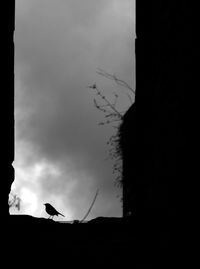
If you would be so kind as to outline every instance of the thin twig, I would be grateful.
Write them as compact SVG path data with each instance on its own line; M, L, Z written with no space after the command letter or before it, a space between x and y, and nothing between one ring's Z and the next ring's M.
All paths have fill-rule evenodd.
M117 84L123 87L128 89L134 94L135 94L135 90L126 82L118 78L115 74L111 74L107 72L102 69L98 68L99 71L97 71L97 74L101 75L111 80L114 80L116 83Z
M94 87L94 85L92 86L88 87L91 88L94 90L96 90L98 96L100 96L100 97L104 103L103 105L98 104L97 100L95 98L94 100L94 104L96 108L104 112L109 112L105 109L103 108L107 107L109 108L117 115L118 115L119 118L122 118L123 115L117 110L115 106L116 106L116 99L113 105L102 93L97 87L98 86ZM118 97L117 95L116 98Z
M81 223L86 219L90 212L96 200L99 190L98 188L95 195L95 196L91 204L91 205L86 214L82 220L79 222Z
M8 201L9 208L14 207L16 207L19 211L20 209L21 199L15 194L11 194L13 193L9 194L13 197Z
M114 101L110 102L108 98L101 92L95 83L91 86L88 87L96 92L97 98L100 98L101 102L99 102L99 99L94 99L94 104L96 108L104 113L106 120L107 121L101 122L100 121L99 125L103 125L113 123L120 122L123 118L123 116L126 111L119 111L116 107L119 95L114 92L113 94L115 98ZM111 148L109 151L109 155L111 159L115 160L115 164L113 168L113 173L116 173L121 174L116 178L117 184L117 185L121 185L122 168L121 159L122 158L121 154L121 150L119 146L119 135L118 133L119 129L119 125L118 123L116 127L114 123L112 127L117 129L117 133L116 135L112 135L108 142L107 143ZM129 84L124 81L120 79L114 74L113 75L107 72L102 69L98 68L97 74L98 74L107 78L115 82L116 84L129 90L129 93L126 93L131 105L133 104L134 97L135 95L135 91ZM88 212L86 215L89 214Z

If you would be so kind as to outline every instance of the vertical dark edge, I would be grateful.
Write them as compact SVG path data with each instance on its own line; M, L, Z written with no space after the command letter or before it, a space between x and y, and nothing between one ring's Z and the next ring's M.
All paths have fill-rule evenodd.
M2 49L2 56L3 62L1 62L2 71L1 76L1 133L2 137L1 139L2 143L1 158L1 165L3 172L1 175L1 182L0 209L1 215L4 219L8 219L9 215L9 211L8 200L9 195L11 186L14 179L14 169L12 165L14 160L14 42L13 37L14 39L15 5L15 0L3 1L1 21L2 31L1 41Z

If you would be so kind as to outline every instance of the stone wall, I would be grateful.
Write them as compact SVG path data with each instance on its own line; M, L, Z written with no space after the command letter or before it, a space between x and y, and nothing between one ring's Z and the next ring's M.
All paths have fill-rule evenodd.
M187 101L188 89L190 88L192 77L192 72L190 68L192 64L192 58L191 53L192 47L190 18L191 11L188 1L149 1L148 3L141 1L136 1L136 95L135 104L129 109L124 118L121 128L121 144L123 157L124 209L124 215L129 214L136 215L141 218L145 218L156 220L162 216L164 220L177 217L183 208L183 198L182 189L184 185L183 177L189 174L187 167L188 156L187 151L189 147L188 132L189 121Z
M0 201L1 217L5 218L5 217L9 216L8 198L10 191L11 185L14 179L14 170L12 165L14 158L14 45L13 41L14 37L14 8L15 0L10 0L12 1L2 3L2 11L5 16L1 16L1 27L2 31L1 38L2 36L1 43L2 46L1 49L2 56L1 61L1 123L1 186Z

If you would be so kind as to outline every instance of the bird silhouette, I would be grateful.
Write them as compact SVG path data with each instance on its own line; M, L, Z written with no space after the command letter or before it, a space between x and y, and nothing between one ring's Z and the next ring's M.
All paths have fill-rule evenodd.
M52 220L55 215L57 216L60 215L64 217L65 217L65 216L57 211L51 204L47 203L43 204L45 205L45 209L48 214L50 215L49 218L52 216Z

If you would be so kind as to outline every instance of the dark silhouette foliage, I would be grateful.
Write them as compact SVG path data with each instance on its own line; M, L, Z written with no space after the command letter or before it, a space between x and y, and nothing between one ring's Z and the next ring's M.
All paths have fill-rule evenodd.
M9 208L10 208L14 207L18 209L19 212L21 205L21 198L11 192L9 196L9 200L8 202Z
M113 94L113 100L109 100L107 96L100 90L96 83L88 87L93 90L96 96L93 100L94 100L94 106L100 111L104 113L105 121L100 122L99 125L114 124L113 126L116 130L115 134L112 135L107 142L107 144L109 147L109 157L114 161L113 170L113 174L116 175L114 184L119 187L122 187L122 156L121 149L119 141L120 141L120 126L124 115L126 111L120 111L118 107L117 108L117 103L120 102L120 96L115 91ZM123 80L119 78L116 74L111 74L102 69L98 69L97 74L98 74L108 79L113 81L117 86L126 90L125 93L129 101L130 105L132 105L134 101L135 91L130 85Z

